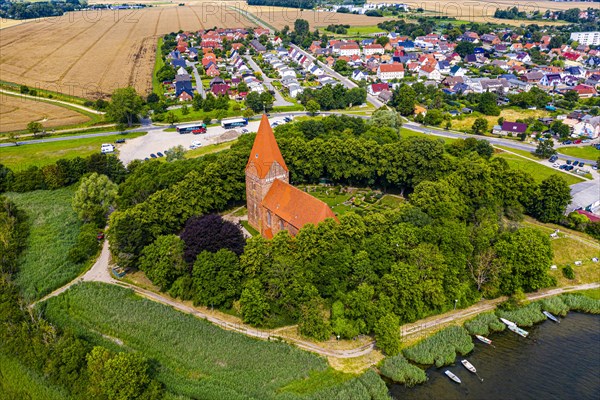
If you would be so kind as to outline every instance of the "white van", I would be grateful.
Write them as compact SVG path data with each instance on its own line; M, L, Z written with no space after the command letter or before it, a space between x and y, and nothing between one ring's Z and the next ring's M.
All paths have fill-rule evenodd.
M101 147L101 152L105 154L114 152L114 145L110 144L102 144Z

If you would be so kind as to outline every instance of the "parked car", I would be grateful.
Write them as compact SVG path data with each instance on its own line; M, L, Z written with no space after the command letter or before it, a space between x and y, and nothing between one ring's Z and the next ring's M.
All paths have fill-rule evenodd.
M149 155L151 156L150 157L154 159L157 158L157 155L153 153Z
M579 144L583 141L580 139L575 140L573 143L575 144Z
M588 143L591 141L589 139L586 139L582 140L582 143Z
M149 159L150 158L146 157L145 156L144 161L148 161Z
M573 160L568 160L566 161L567 165L571 165L572 161Z
M115 143L120 144L118 143L123 143L127 140L123 138L115 140Z
M243 134L244 133L248 133L249 131L249 130L244 128L244 129L241 130Z
M563 165L560 165L559 169L562 170L566 170L567 166L566 164L561 164Z
M572 141L568 140L564 142L563 143L563 144L568 145L572 144Z
M570 165L569 166L568 165L566 169L567 171L571 171L575 168L571 165Z
M549 158L549 162L554 163L558 158L558 156L554 155L553 155Z
M578 166L578 161L574 160L576 161L573 161L572 166Z
M583 162L579 162L579 167L581 168L585 166L585 163Z
M104 239L105 235L104 236L104 231L103 233L102 231L98 233L97 236L97 240L99 240L99 241Z
M285 117L284 120L286 122L291 122L292 120L293 119L289 117Z
M163 157L165 155L161 152L157 152L157 156L159 157Z

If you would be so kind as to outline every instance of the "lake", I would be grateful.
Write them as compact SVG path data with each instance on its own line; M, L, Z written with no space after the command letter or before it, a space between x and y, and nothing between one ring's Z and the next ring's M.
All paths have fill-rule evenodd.
M455 365L438 369L433 366L426 371L429 381L413 388L407 388L402 385L390 385L390 391L394 399L450 399L483 399L487 400L526 399L544 400L559 399L596 400L600 399L600 316L571 312L558 324L548 320L525 329L530 333L528 338L523 338L508 330L503 332L489 335L496 348L484 344L475 339L475 349L466 357L457 357ZM483 382L476 376L465 369L460 362L464 358L468 359L477 369L478 375L483 378ZM443 372L448 369L456 374L462 381L460 385L451 381Z

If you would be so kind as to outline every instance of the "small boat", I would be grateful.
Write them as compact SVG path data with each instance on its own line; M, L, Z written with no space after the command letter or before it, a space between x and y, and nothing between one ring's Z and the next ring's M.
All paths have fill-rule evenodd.
M549 319L555 322L560 323L560 320L552 314L550 312L546 311L542 311L545 316Z
M486 344L491 345L493 341L483 336L479 335L475 335L478 340Z
M466 360L462 360L461 362L465 368L469 370L471 372L476 374L477 373L476 369L469 361L465 359Z
M450 379L459 384L461 383L461 380L454 374L451 371L447 370L446 369L445 373Z
M516 323L513 322L503 318L500 318L501 321L505 324L510 327L511 326L515 326L516 328Z
M526 331L520 328L515 325L508 325L508 328L515 333L523 337L527 337L529 333Z

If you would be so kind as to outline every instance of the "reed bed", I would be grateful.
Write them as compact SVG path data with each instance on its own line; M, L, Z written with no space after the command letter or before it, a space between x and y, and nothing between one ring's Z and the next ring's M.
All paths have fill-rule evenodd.
M563 300L562 297L555 296L557 297L552 297L543 299L538 302L543 310L547 311L555 315L564 316L566 315L570 308Z
M498 318L493 312L487 312L478 315L474 318L464 323L464 326L471 335L487 335L492 332L496 332L503 331L506 327Z
M584 312L594 314L600 314L600 300L590 298L586 296L577 294L565 294L561 296L562 301L568 306L570 310Z
M539 303L532 303L528 305L514 310L507 311L503 310L497 310L495 314L499 317L507 319L515 323L520 326L531 326L546 319L546 317L541 311L541 307Z
M468 354L474 347L471 337L465 328L458 326L450 326L425 339L414 345L403 350L403 355L408 359L418 364L428 365L435 364L438 368L443 366L453 364L457 353L464 355Z
M410 387L423 383L428 379L424 371L420 368L410 363L406 358L401 355L396 355L398 356L389 357L385 359L380 370L381 375L386 377L397 383L400 383Z

